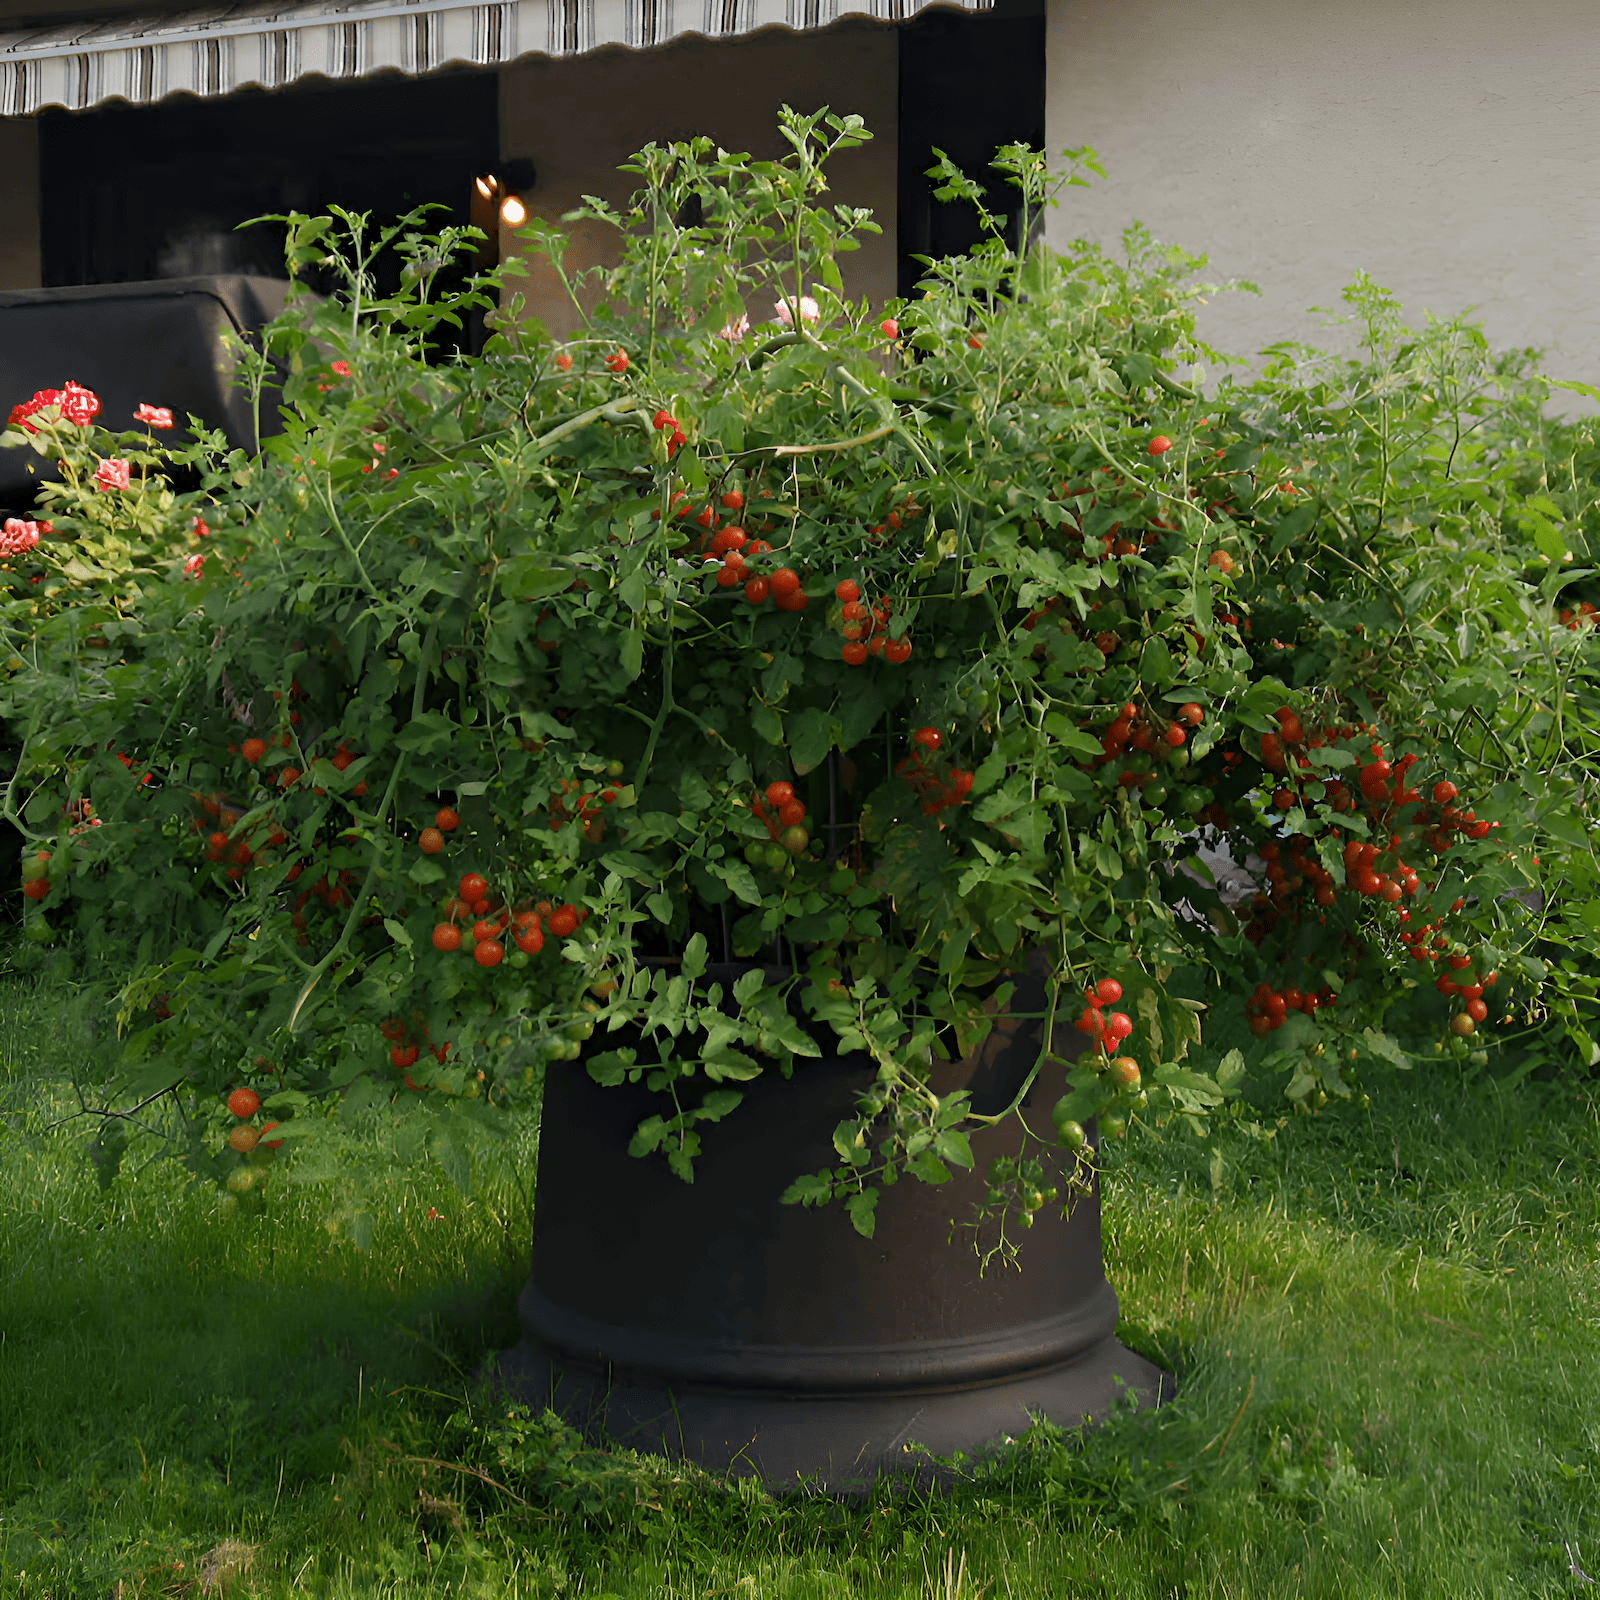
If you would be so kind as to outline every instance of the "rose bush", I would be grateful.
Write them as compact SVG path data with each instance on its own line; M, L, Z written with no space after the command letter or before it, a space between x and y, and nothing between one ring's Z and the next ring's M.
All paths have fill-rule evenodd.
M868 136L857 119L785 114L786 160L758 163L698 141L640 152L634 202L581 214L619 230L620 265L572 286L587 331L559 347L513 306L480 359L430 360L430 336L488 302L495 275L441 296L439 268L474 246L472 232L367 234L359 217L288 218L290 265L338 264L348 292L292 305L243 364L259 395L270 358L285 366L283 429L256 459L103 434L54 391L18 407L4 441L61 459L36 547L8 549L6 717L24 751L4 804L25 838L26 929L42 944L69 934L77 960L129 967L102 1068L101 1170L113 1170L130 1113L157 1111L194 1168L249 1194L280 1143L307 1177L327 1174L339 1117L392 1112L465 1183L463 1118L487 1122L536 1088L543 1063L580 1054L600 1082L646 1081L661 1099L632 1148L691 1176L699 1123L737 1113L741 1083L827 1050L870 1055L878 1081L835 1137L838 1165L795 1181L792 1202L842 1201L866 1233L881 1185L970 1163L967 1097L933 1093L929 1065L980 1040L1029 958L1053 973L1045 1036L1075 1025L1090 1041L1057 1114L1060 1143L991 1172L991 1204L1070 1188L1091 1115L1115 1134L1130 1115L1271 1130L1239 1091L1275 1079L1298 1111L1358 1092L1362 1061L1466 1054L1480 1024L1554 1015L1589 1065L1596 885L1583 816L1594 717L1592 611L1557 613L1588 574L1594 450L1586 431L1542 416L1548 392L1525 358L1493 358L1465 323L1405 331L1389 298L1362 280L1347 293L1365 343L1341 361L1285 347L1258 381L1191 387L1198 260L1130 230L1125 256L1012 248L1003 216L970 258L930 263L919 299L875 308L846 299L837 263L872 219L826 199L826 160ZM1007 148L995 163L1028 218L1095 167L1083 151L1055 178L1035 152ZM368 267L390 245L409 262L399 294L375 296ZM1223 851L1258 884L1242 902L1211 882ZM535 224L520 236L564 274L561 233ZM731 988L705 981L708 961L752 963ZM941 198L983 194L941 162ZM604 1048L625 1023L643 1043Z

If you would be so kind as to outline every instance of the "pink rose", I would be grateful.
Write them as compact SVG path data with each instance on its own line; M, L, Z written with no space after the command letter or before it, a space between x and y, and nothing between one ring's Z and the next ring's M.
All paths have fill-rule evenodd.
M718 332L716 336L731 344L739 342L749 333L749 321L747 315L742 314L735 320L730 321Z
M0 531L0 557L10 557L23 554L32 549L39 541L42 526L38 523L11 518L5 521ZM43 529L48 532L48 523Z
M171 410L167 408L155 407L141 402L135 414L135 420L153 429L164 430L173 428L174 422Z
M80 427L89 426L93 419L101 411L101 402L91 391L69 380L61 394L60 407L62 416L68 421Z
M130 471L128 461L120 458L109 458L101 461L94 475L94 482L100 491L125 490L130 487Z
M195 552L185 560L182 570L185 577L198 580L203 574L204 555Z
M816 322L820 315L818 304L814 298L802 295L799 302L800 318L806 322ZM786 326L792 326L792 303L786 299L776 303L775 310L779 322Z
M194 519L192 525L192 534L197 537L204 537L210 534L209 528L202 517L197 515Z
M341 377L349 377L351 374L351 369L349 363L343 360L336 360L331 365L332 372Z

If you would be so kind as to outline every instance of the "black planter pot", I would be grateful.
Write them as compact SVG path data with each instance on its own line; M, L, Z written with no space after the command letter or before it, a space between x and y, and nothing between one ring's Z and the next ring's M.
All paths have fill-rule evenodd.
M661 1158L631 1159L625 1149L634 1126L661 1106L643 1087L599 1088L580 1062L551 1064L543 1104L532 1276L520 1300L523 1342L500 1358L500 1376L520 1396L620 1442L780 1485L805 1478L845 1492L918 1465L907 1449L914 1441L945 1457L1021 1431L1034 1411L1066 1426L1106 1413L1122 1385L1153 1403L1167 1377L1114 1340L1118 1302L1102 1271L1098 1193L1078 1197L1068 1217L1047 1206L1028 1231L1011 1224L1015 1261L993 1253L999 1229L972 1225L990 1160L1019 1148L1016 1125L982 1130L972 1139L976 1166L938 1187L904 1179L882 1194L874 1239L861 1239L837 1204L819 1212L778 1204L794 1177L837 1164L830 1137L873 1072L860 1058L800 1061L788 1082L774 1073L743 1086L746 1100L721 1123L704 1127L692 1186L672 1176ZM1003 1019L977 1053L938 1074L937 1092L969 1088L980 1113L1007 1106L1037 1054L1037 1026ZM1059 1063L1042 1071L1023 1108L1030 1129L1050 1137L1049 1109L1065 1088ZM1043 981L1037 975L1018 984L1017 1010L1043 1010Z

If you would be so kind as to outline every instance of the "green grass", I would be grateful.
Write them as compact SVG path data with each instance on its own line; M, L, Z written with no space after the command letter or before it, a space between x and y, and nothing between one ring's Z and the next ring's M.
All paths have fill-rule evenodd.
M1600 1516L1593 1483L1600 1432L1600 1206L1594 1189L1600 1110L1586 1085L1466 1083L1450 1066L1371 1085L1374 1109L1292 1123L1268 1146L1228 1144L1221 1165L1195 1144L1137 1136L1109 1157L1106 1253L1130 1341L1179 1373L1178 1400L1080 1437L1039 1429L946 1496L886 1495L863 1507L798 1496L782 1501L660 1462L604 1453L486 1403L466 1377L482 1354L513 1338L530 1221L509 1169L488 1153L471 1203L426 1172L395 1166L366 1199L377 1221L366 1252L328 1228L329 1192L281 1186L262 1215L224 1215L218 1200L159 1163L125 1174L103 1195L82 1155L83 1124L48 1125L74 1106L68 1086L43 1070L71 1056L70 1007L19 991L0 993L0 1597L23 1600L200 1594L374 1596L959 1596L1245 1597L1567 1595L1568 1542L1600 1570Z

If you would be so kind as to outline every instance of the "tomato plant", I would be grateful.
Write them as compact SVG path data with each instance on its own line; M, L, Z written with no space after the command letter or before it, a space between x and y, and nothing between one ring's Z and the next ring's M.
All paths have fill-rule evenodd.
M189 1119L191 1164L227 1180L218 1096L250 1074L280 1143L313 1150L324 1104L431 1119L433 1148L461 1175L456 1121L517 1105L545 1062L585 1057L600 1082L644 1082L661 1100L634 1147L691 1175L700 1124L737 1112L741 1083L829 1047L877 1064L834 1167L796 1180L791 1202L842 1201L867 1233L881 1184L969 1163L970 1102L929 1090L935 1064L980 1042L1029 962L1049 972L1044 1037L1074 1022L1089 1042L1055 1118L1072 1174L1092 1116L1111 1133L1141 1114L1210 1136L1219 1116L1270 1132L1239 1091L1274 1078L1296 1110L1359 1093L1359 1069L1554 1009L1587 1063L1596 875L1582 815L1595 725L1587 582L1595 450L1581 429L1544 418L1547 386L1460 321L1412 334L1370 283L1348 291L1366 342L1343 362L1284 346L1250 383L1194 386L1196 260L1130 229L1123 254L1018 248L975 184L941 160L937 193L977 204L986 239L968 258L930 263L917 300L874 307L845 298L836 258L876 223L821 199L828 160L869 137L857 119L786 114L787 159L755 164L698 139L638 153L633 202L580 217L617 234L617 264L572 285L583 331L557 348L511 307L480 358L431 361L431 332L483 306L510 269L440 292L437 265L475 247L472 231L370 230L350 213L288 218L289 266L337 261L347 292L293 303L243 369L258 396L277 363L287 426L252 461L205 435L182 451L101 430L43 398L2 436L67 463L38 523L6 543L8 670L0 705L24 754L3 803L28 843L20 878L30 939L68 929L87 955L126 964L106 1093L172 1097ZM1096 168L1084 151L1053 177L1037 152L1008 147L995 166L1032 212ZM1030 1158L990 1178L1005 1203L1072 1190ZM390 244L410 263L395 294L377 293L370 262ZM561 232L535 223L518 237L564 274ZM1243 901L1213 887L1223 856L1253 878Z

